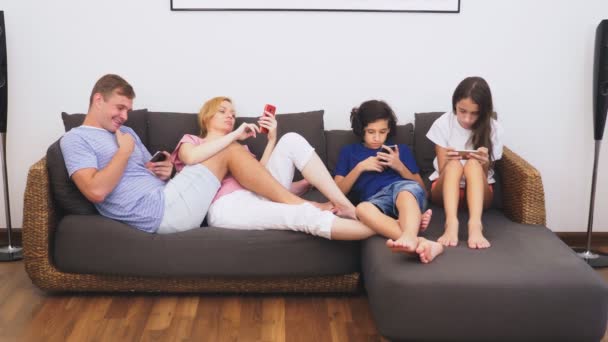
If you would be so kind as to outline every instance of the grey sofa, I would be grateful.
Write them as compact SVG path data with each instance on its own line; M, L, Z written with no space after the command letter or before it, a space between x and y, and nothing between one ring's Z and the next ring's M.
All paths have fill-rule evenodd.
M26 271L37 286L47 291L230 292L280 293L299 292L351 293L366 290L378 330L387 338L397 340L599 340L604 333L608 314L608 291L605 283L545 226L544 190L539 173L529 164L507 148L497 166L499 182L493 207L484 214L484 227L493 247L484 251L470 250L463 245L449 249L431 265L422 265L415 258L388 252L381 237L374 237L362 242L330 241L300 233L280 231L240 231L210 227L172 235L147 234L99 215L69 180L57 142L50 146L45 157L31 167L25 194L23 240ZM158 150L171 151L184 133L198 134L195 114L138 111L131 112L127 125L134 129L151 152ZM335 165L340 146L357 141L350 131L324 131L322 111L303 113L278 115L280 134L294 130L308 139L331 171ZM432 170L433 146L424 135L439 113L416 114L415 124L399 125L396 141L411 146L424 176ZM434 239L440 234L444 210L434 207L434 218L425 235ZM63 113L66 131L82 122L84 115ZM246 142L258 157L266 143L264 136ZM322 201L319 192L312 191L306 197ZM239 118L237 123L255 118ZM464 212L460 222L467 222Z

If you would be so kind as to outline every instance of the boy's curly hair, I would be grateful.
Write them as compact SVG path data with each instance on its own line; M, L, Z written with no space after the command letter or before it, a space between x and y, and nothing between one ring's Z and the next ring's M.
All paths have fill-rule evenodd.
M378 120L388 120L389 132L387 137L393 137L396 133L397 118L393 110L386 102L379 100L371 100L363 102L357 109L356 107L352 109L350 118L352 130L355 135L363 139L365 127L369 124Z

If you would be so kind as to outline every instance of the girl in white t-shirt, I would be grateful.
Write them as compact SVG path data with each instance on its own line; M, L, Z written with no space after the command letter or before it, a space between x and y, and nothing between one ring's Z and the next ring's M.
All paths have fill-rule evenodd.
M493 198L494 162L502 157L502 128L494 116L491 92L488 84L482 77L467 77L456 87L452 99L452 112L445 113L434 122L426 136L435 144L436 157L434 161L435 172L429 177L432 182L431 191L431 199L435 204L443 205L446 215L445 232L437 241L446 246L457 246L459 225L457 214L458 206L465 201L469 211L468 232L468 247L473 248L489 248L491 243L483 236L481 218L483 209L489 207ZM473 152L457 152L467 150Z

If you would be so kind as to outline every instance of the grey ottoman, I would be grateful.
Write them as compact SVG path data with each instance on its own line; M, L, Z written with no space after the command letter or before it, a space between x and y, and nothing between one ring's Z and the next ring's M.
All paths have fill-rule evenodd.
M500 211L492 209L484 213L485 234L493 246L486 250L472 250L466 247L466 214L461 214L461 241L458 247L449 248L431 264L425 265L418 262L417 258L390 252L385 246L385 239L378 237L371 238L364 242L362 249L362 269L371 309L380 333L388 339L417 341L436 340L497 341L545 340L560 341L599 341L605 333L608 307L608 286L590 267L576 256L555 234L545 227L519 224L510 221ZM441 235L445 216L442 209L434 208L434 218L425 236L434 240Z

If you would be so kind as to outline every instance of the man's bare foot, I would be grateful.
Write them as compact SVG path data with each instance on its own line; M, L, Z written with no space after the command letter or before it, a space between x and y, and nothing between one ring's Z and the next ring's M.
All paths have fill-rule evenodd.
M468 222L468 232L469 236L468 241L468 247L474 249L482 249L489 248L491 245L489 241L484 237L482 233L483 227L481 222Z
M458 243L458 234L459 224L457 219L455 220L446 220L445 227L445 231L443 235L436 241L444 246L451 246L455 247Z
M290 191L294 194L299 196L302 195L312 188L311 184L305 179L302 179L302 180L295 182L292 183L290 187Z
M419 241L416 250L416 252L419 256L421 262L426 264L432 261L439 255L444 251L444 246L437 242L431 241L421 237L418 238Z
M419 232L424 232L428 227L430 223L432 216L432 211L433 210L429 209L422 214L421 218L421 222L419 230Z
M357 217L355 212L355 208L352 204L352 203L348 202L349 205L341 205L335 204L334 207L334 214L340 217L350 219L357 220Z
M403 233L400 238L394 241L392 239L388 239L386 243L387 247L394 253L398 253L398 252L410 254L415 253L418 243L418 238L414 235Z

